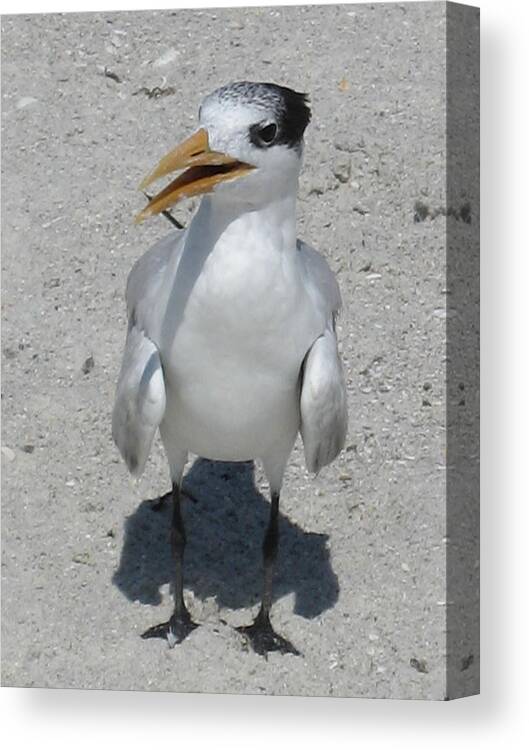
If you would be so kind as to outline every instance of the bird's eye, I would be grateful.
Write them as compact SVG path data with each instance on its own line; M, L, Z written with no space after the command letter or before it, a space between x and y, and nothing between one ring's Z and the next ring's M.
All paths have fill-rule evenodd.
M258 130L258 136L261 141L267 145L272 144L276 136L277 132L277 125L274 123L272 123Z

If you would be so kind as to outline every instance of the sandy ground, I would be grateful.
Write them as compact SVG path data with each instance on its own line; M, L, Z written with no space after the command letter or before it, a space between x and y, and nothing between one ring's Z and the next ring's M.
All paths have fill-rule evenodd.
M441 699L445 696L444 323L444 219L416 216L417 200L435 209L444 205L444 9L436 4L3 17L2 40L3 176L3 423L2 446L3 492L3 685L28 686ZM277 629L297 645L303 657L272 655L267 661L249 651L231 626L249 622L259 600L261 540L269 504L260 467L195 461L184 483L198 500L185 506L189 543L186 565L186 595L194 617L204 625L173 651L159 641L142 641L138 634L170 612L168 512L153 514L146 501L169 489L167 466L159 443L138 486L129 479L110 437L110 413L125 331L124 284L134 260L169 228L163 217L136 228L131 219L144 202L135 186L160 156L193 129L202 96L233 79L273 80L310 93L313 109L300 188L299 235L323 251L338 276L346 308L338 326L349 387L350 423L346 451L315 480L306 472L299 444L292 455L282 495L281 543L273 617ZM175 215L187 223L194 204L180 206Z

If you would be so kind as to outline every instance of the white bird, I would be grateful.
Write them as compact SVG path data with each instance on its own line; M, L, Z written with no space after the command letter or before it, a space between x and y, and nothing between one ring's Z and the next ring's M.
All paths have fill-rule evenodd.
M272 651L299 653L291 643L273 630L270 620L273 568L278 546L278 506L284 471L298 433L302 436L307 469L314 473L333 460L343 447L347 424L346 390L334 326L341 302L338 284L324 257L296 237L296 196L303 149L303 135L311 117L306 95L274 84L241 82L224 86L206 97L199 111L199 130L162 159L140 188L176 170L186 170L152 199L136 220L164 211L182 198L202 194L201 204L186 231L174 231L156 244L135 263L127 282L128 331L113 413L113 437L132 475L142 474L157 428L160 433L170 468L173 508L171 539L175 561L174 611L168 622L150 628L142 636L167 638L170 646L180 642L196 627L184 603L182 568L185 534L180 505L182 476L189 452L211 460L240 461L261 460L271 490L271 513L263 544L264 584L261 608L253 624L240 629L257 653Z

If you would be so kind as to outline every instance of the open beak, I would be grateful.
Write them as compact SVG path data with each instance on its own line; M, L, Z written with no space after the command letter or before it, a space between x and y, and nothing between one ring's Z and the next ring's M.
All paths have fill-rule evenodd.
M139 189L143 190L160 178L179 170L185 170L165 188L152 198L149 203L135 218L135 222L139 223L150 216L158 214L175 204L183 198L211 192L217 184L247 175L254 167L220 152L210 150L207 131L201 128L164 157L157 166L140 184Z

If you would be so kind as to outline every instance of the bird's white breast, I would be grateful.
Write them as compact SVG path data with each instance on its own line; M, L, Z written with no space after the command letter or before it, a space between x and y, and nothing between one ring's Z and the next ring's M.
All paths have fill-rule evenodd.
M261 457L275 441L292 442L299 427L299 373L305 353L319 334L320 325L303 284L294 247L286 246L281 227L271 225L267 233L251 216L232 223L208 249L206 237L202 246L195 246L196 238L190 237L166 292L165 311L159 342L167 391L166 422L177 442L190 451L209 458L240 460Z

